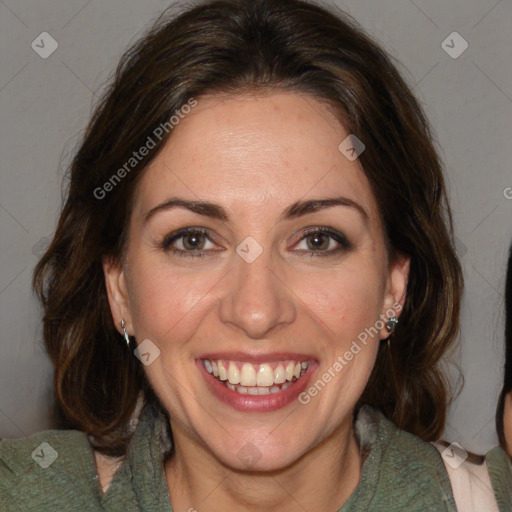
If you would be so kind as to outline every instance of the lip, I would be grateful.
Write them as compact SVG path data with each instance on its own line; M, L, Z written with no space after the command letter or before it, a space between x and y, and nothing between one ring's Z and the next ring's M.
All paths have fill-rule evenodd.
M304 354L282 353L251 355L244 353L222 353L208 354L196 359L196 363L209 389L216 398L230 406L234 409L243 412L272 412L285 407L297 399L307 386L312 375L318 366L317 361ZM294 359L298 361L310 361L309 366L305 374L286 389L277 393L266 395L245 395L229 389L206 370L202 359L218 359L248 362L256 364L274 361Z

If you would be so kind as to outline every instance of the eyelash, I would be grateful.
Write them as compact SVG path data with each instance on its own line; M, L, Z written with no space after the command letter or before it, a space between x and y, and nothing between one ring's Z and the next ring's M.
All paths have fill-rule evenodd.
M189 234L200 234L206 236L208 240L212 241L208 235L208 230L203 228L192 227L182 229L165 237L158 247L165 252L171 252L179 257L190 258L203 258L207 256L207 252L196 251L190 250L186 251L171 247L171 244ZM307 251L307 255L311 257L319 256L320 257L328 257L351 249L352 245L344 235L332 229L323 227L311 228L304 232L297 244L314 234L318 234L327 235L337 242L340 246L335 249L320 251Z

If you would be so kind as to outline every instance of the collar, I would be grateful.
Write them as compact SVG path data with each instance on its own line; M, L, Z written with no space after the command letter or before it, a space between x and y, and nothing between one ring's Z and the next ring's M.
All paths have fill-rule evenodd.
M130 425L133 432L124 462L114 476L110 486L100 502L106 510L117 510L122 502L124 511L135 510L156 510L164 512L172 512L164 467L164 459L172 447L172 436L168 417L159 403L147 402L144 406L140 400L137 411L141 409L139 417L132 420ZM378 438L383 436L379 425L383 422L391 424L380 411L368 405L363 405L357 413L354 424L355 435L361 451L361 455L364 460L360 483L342 510L366 510L372 499L374 492L372 488L377 480L383 448Z

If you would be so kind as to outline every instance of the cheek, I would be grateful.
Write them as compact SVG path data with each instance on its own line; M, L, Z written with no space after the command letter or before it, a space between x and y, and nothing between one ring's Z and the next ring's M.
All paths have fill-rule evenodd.
M366 264L361 260L325 275L309 276L301 281L301 287L297 294L314 316L322 331L318 334L321 341L317 347L323 356L323 365L318 378L334 383L328 388L332 391L322 396L321 400L325 400L325 405L335 410L341 410L349 404L355 404L365 387L374 365L380 342L380 326L376 324L381 313L383 297L382 277L377 265ZM337 400L341 392L346 400Z
M137 261L132 261L130 297L130 304L134 327L138 335L162 340L166 339L171 331L182 330L205 305L208 290L214 287L215 283L219 278L207 273L202 273L200 279L197 272L192 269L174 269L170 266L152 261L145 261L141 258Z
M368 265L355 267L357 266L347 266L328 273L307 276L297 281L296 286L297 294L308 308L324 322L331 331L338 334L343 333L343 338L355 335L366 327L374 324L379 317L381 310L383 298L383 291L380 285L381 280L376 269Z

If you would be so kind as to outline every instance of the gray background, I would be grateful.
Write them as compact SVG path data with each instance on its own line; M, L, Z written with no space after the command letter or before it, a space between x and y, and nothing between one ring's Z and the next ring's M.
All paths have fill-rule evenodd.
M459 442L468 449L483 452L495 444L494 411L502 377L504 320L503 299L506 254L512 235L512 172L512 68L510 58L512 43L512 3L507 0L347 0L336 4L354 16L372 36L403 64L400 68L424 105L438 138L440 151L446 167L449 194L454 214L458 250L465 271L466 287L462 313L461 350L452 358L459 361L466 380L464 390L451 407L445 439ZM0 215L0 437L21 437L52 426L48 410L51 402L51 367L41 345L40 312L30 289L31 270L54 229L61 202L61 179L91 112L91 108L124 49L137 38L170 2L161 0L45 0L1 0L0 5L1 46L0 109L2 117ZM455 60L442 48L441 43L455 30L469 43L466 51ZM42 32L48 32L58 43L58 49L45 60L30 47ZM446 44L454 47L451 51L461 48L460 43L449 38Z

